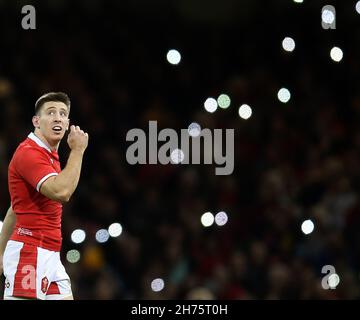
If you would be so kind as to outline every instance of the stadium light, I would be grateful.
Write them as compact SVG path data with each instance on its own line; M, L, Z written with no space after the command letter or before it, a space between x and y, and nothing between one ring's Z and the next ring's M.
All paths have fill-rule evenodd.
M289 37L285 37L282 42L282 46L285 51L292 52L295 48L295 42L293 38Z
M214 217L212 213L211 212L208 212L204 213L201 217L201 222L204 227L208 227L212 225L214 222Z
M167 56L167 61L171 64L175 65L179 64L181 60L181 56L180 52L174 49L172 49L168 51Z
M81 256L79 251L75 249L71 250L69 250L66 255L66 258L68 262L73 263L77 263L80 259Z
M302 223L301 228L303 233L307 235L313 232L314 228L314 223L309 219L307 220L306 220Z
M82 243L85 239L86 238L86 234L84 230L81 229L77 229L72 232L71 237L72 242L78 244Z
M179 164L180 163L184 160L185 156L183 151L180 149L177 148L173 150L170 155L171 163L175 164Z
M322 21L327 24L331 24L333 23L335 19L335 15L334 15L333 11L326 9L324 9L321 16L322 17Z
M322 28L326 30L329 29L336 29L336 10L334 6L330 5L326 5L322 7L321 14L321 22Z
M340 62L342 60L343 56L343 51L338 47L333 47L330 52L330 56L332 60L336 62Z
M218 106L223 109L227 109L230 105L231 104L231 100L229 96L225 94L221 94L221 96L220 94L217 100Z
M215 222L218 226L222 226L226 224L228 220L228 217L226 213L227 212L222 211L218 212L215 216Z
M96 241L100 243L104 243L108 241L110 235L109 234L108 230L104 229L101 229L97 231L95 237Z
M286 88L281 88L278 92L277 96L280 101L280 102L285 103L286 103L290 100L291 96L290 91Z
M217 101L213 98L209 97L211 98L207 98L204 104L204 107L207 112L212 113L216 111L218 107Z
M123 229L120 223L113 223L109 226L108 231L109 235L112 237L117 237L121 235Z
M188 127L188 132L190 136L195 137L199 136L201 132L201 127L198 123L194 122L192 122Z
M154 292L158 292L162 290L163 290L163 289L165 285L164 280L160 278L155 278L157 279L152 280L151 284L151 288Z
M240 106L238 111L239 115L242 119L246 120L250 118L252 114L252 110L250 106L246 104L244 104Z
M340 282L340 276L339 278L338 274L334 273L335 274L331 274L328 278L328 284L331 289L334 289L338 286Z

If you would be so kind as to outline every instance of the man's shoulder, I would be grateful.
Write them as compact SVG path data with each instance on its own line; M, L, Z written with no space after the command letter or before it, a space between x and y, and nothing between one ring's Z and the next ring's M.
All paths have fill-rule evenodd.
M29 157L40 156L40 157L46 154L42 148L33 143L32 143L31 139L28 138L24 140L24 141L20 143L14 153L13 158L13 159L20 158L23 160L27 160L28 158Z

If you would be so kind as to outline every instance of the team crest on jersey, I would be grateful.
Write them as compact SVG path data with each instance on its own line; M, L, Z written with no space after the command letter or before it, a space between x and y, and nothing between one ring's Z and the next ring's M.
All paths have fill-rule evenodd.
M41 282L41 291L45 294L47 291L49 282L47 278L48 277L44 277Z

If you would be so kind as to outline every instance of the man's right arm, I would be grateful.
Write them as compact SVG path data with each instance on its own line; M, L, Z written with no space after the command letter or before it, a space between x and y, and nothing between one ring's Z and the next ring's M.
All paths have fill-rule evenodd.
M68 137L68 143L71 150L67 163L64 169L56 176L49 177L46 181L43 182L40 188L40 192L47 197L53 200L61 202L68 202L75 190L78 184L80 176L82 164L83 155L88 144L88 135L82 131L79 127L71 126L71 130Z
M5 250L6 246L7 243L10 238L15 226L16 222L16 215L12 209L11 205L5 217L0 235L0 275L2 274L3 268L3 254Z

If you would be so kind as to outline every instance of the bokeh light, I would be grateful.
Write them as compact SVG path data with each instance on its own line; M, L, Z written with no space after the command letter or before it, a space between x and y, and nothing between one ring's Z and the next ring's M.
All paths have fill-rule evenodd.
M291 96L290 91L286 88L281 88L278 92L277 96L278 96L279 101L283 103L287 103L290 100Z
M333 47L330 52L330 56L332 60L336 62L340 62L342 60L343 56L343 51L338 47Z
M307 235L313 232L314 228L314 223L309 219L307 220L306 220L302 223L301 228L302 232Z
M100 243L104 243L107 242L110 236L108 230L104 229L101 229L97 231L95 237L96 241Z
M86 234L84 230L81 229L77 229L72 232L71 237L72 242L78 244L82 243L85 239L86 238Z
M331 274L328 278L328 284L330 287L330 288L334 289L338 286L340 282L340 278L338 274L334 273L335 274Z
M216 111L218 107L217 101L213 98L207 98L204 104L205 110L210 113L212 113Z
M151 284L151 288L154 292L158 292L164 289L165 284L163 279L159 278L155 278L157 279L152 280Z
M285 37L282 42L282 46L285 51L292 52L295 48L295 43L294 39L293 39L290 37Z
M321 17L323 22L327 24L331 24L333 23L335 19L335 15L334 14L331 10L325 9L322 12L322 13Z
M66 255L66 258L68 262L73 263L77 263L80 259L81 255L79 251L75 249L71 250L69 250Z
M215 222L218 226L222 226L226 224L228 220L228 217L226 213L227 212L222 211L218 212L215 216Z
M238 111L239 115L242 119L246 120L250 118L252 114L252 110L250 106L246 104L244 104L240 106Z
M108 231L109 235L112 237L117 237L121 235L123 229L120 223L113 223L109 226Z
M211 212L208 212L204 213L201 217L201 222L204 227L208 227L212 225L214 222L214 217L212 213Z
M167 61L171 64L175 65L179 64L181 60L181 56L180 52L174 49L172 49L168 51L167 56Z
M355 8L358 14L359 13L360 15L360 2L359 0L356 4Z
M222 94L218 97L217 102L219 107L223 109L227 109L230 105L231 104L231 100L229 96L225 94Z
M171 153L170 157L173 164L177 164L181 163L184 159L184 152L180 149L174 149Z
M192 122L188 127L188 132L190 136L195 137L199 136L201 132L201 127L198 123L194 122Z

